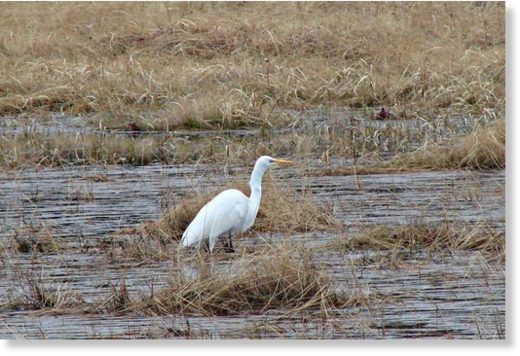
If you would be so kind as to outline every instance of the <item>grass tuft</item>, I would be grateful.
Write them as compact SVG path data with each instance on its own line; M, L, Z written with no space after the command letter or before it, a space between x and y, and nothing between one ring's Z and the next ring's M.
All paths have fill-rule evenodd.
M180 272L175 275L168 286L149 298L144 298L133 306L135 309L154 314L168 314L173 313L188 314L221 315L235 314L240 312L261 313L269 309L278 309L295 311L313 308L325 310L341 304L341 300L334 291L328 278L312 261L310 254L303 251L294 252L287 248L271 249L261 253L242 256L232 261L227 265L219 267L212 265L204 258L196 260L195 266L191 266L193 274Z
M20 280L23 284L18 296L10 298L5 305L0 307L15 310L39 310L51 313L61 314L68 310L77 310L78 306L84 305L84 302L79 293L70 289L67 283L50 284L45 282L41 276L33 272L20 271Z
M21 253L55 253L61 248L54 237L54 231L48 226L42 223L35 225L24 225L14 230L14 244L15 250Z
M342 236L337 240L330 243L331 248L387 250L392 249L408 249L412 250L425 248L430 251L478 250L482 253L502 256L505 251L505 237L504 232L483 223L475 224L457 224L445 222L441 224L419 224L393 227L384 225L374 227L353 236Z
M487 126L478 128L466 136L459 136L451 138L447 143L441 144L428 144L413 152L399 155L381 164L388 167L401 167L427 169L449 169L454 168L481 169L504 168L506 163L505 158L505 120L500 119Z

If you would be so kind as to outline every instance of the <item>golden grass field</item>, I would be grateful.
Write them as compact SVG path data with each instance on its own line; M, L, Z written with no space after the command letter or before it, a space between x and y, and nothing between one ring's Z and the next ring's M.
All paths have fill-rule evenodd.
M488 109L504 109L505 54L504 3L477 4L473 3L243 3L2 3L0 38L0 113L9 114L32 112L62 111L74 113L96 112L106 116L105 123L112 127L125 127L128 121L137 121L142 128L225 127L277 125L284 117L272 114L275 108L300 108L317 105L362 107L383 105L406 111L411 115L417 112L433 115L438 109L450 108L475 113ZM152 111L151 117L143 113Z
M397 118L430 120L443 115L492 115L504 118L505 67L504 7L502 3L293 3L62 3L5 3L0 18L3 25L0 34L0 114L36 114L43 118L47 113L60 112L85 116L85 125L102 129L125 129L131 125L140 130L169 130L189 128L283 127L294 121L287 110L318 107L391 107ZM230 150L235 159L253 159L257 154L287 151L287 140L281 140L269 149L262 149L262 143L232 142L217 145L212 139L193 150L193 145L162 137L158 139L103 138L96 135L45 135L29 132L0 141L0 163L5 166L83 164L93 163L142 165L159 161L167 163L207 160L221 161ZM351 156L352 139L348 134L336 136L323 150L315 137L296 137L297 145L289 149L295 156L320 151L322 156ZM414 161L413 166L456 167L467 165L463 158L451 159L451 163ZM502 166L503 154L490 166Z

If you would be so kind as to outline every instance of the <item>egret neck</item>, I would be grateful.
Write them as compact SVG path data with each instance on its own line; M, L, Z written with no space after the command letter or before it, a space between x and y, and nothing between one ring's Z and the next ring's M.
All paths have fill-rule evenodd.
M253 219L256 217L259 207L261 199L261 186L262 178L266 170L268 169L269 165L264 163L260 160L256 162L253 170L249 184L251 189L250 202L251 211L254 212Z

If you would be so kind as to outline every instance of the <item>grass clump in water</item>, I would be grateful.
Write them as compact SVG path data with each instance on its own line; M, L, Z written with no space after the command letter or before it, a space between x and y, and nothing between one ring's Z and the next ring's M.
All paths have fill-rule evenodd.
M85 304L79 293L70 289L67 283L46 283L41 276L32 271L18 271L20 286L17 290L17 295L8 297L10 298L4 302L0 301L0 309L13 310L38 310L50 313L61 314L67 311L75 310L77 312L77 308Z
M94 164L120 164L145 165L154 162L168 162L173 159L174 155L166 139L156 140L146 138L140 139L114 136L110 137L92 134L81 134L73 135L61 134L51 135L25 130L23 133L10 136L3 136L0 141L0 166L6 166L12 168L28 165L45 166L83 165Z
M54 237L54 232L52 228L42 223L33 225L29 224L23 225L15 229L13 235L14 241L13 246L17 252L24 253L54 253L60 250L60 246Z
M202 257L192 267L194 271L192 275L181 272L177 273L167 286L156 294L145 298L133 306L137 309L152 314L167 314L176 313L185 314L226 315L240 312L259 313L269 309L278 309L295 311L311 308L325 310L341 304L341 299L334 291L327 276L312 262L310 254L302 250L293 253L289 248L269 249L260 253L242 256L230 262L230 264L218 267Z
M378 250L403 249L409 249L413 250L426 248L430 251L436 251L477 250L483 253L494 255L503 255L505 251L505 236L503 232L483 223L472 225L467 224L463 225L446 222L440 224L429 224L425 223L401 226L391 226L383 225L374 227L353 236L341 237L335 241L331 242L330 247L352 249L373 249Z
M382 164L383 166L392 167L412 167L426 169L450 169L455 168L478 169L482 169L505 168L505 120L500 119L487 126L478 128L466 136L460 136L451 138L447 143L441 144L428 144L421 148L413 152L397 156Z

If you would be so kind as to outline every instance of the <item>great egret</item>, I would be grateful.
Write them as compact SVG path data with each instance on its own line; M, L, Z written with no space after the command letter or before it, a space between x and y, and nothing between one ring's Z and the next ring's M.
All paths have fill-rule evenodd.
M219 238L223 236L228 236L227 250L233 251L231 236L236 233L248 230L254 223L259 207L261 199L261 183L263 175L270 165L274 163L286 165L294 164L290 161L281 159L277 159L267 156L261 156L256 162L250 178L251 197L248 197L240 191L236 189L225 190L219 194L204 206L197 214L183 234L181 241L181 245L185 247L195 246L199 247L204 243L208 242L210 251L213 251L215 245Z

